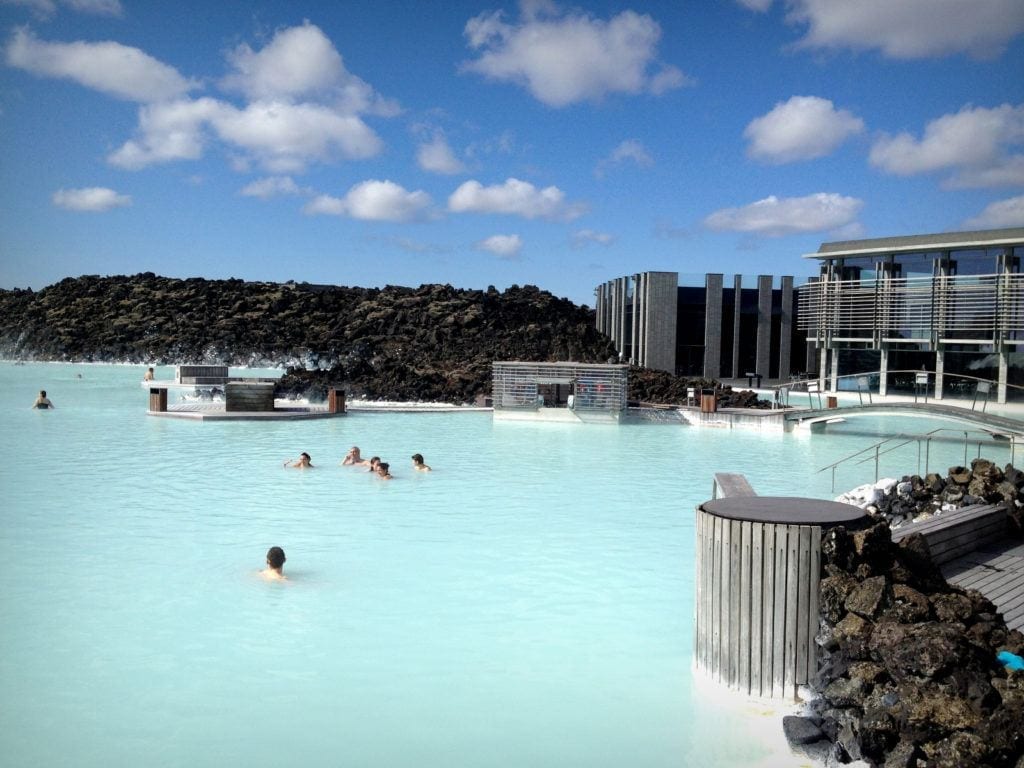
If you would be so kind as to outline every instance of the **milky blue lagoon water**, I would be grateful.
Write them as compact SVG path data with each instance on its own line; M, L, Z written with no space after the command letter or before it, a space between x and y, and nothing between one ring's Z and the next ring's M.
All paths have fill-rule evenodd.
M831 478L813 471L894 431L927 431L937 423L874 419L822 436L645 424L614 427L493 423L489 413L423 414L354 413L331 421L204 423L147 417L141 367L0 364L0 557L4 566L0 611L0 750L10 766L209 766L273 764L312 766L624 766L743 765L764 756L764 748L746 734L749 719L704 698L692 677L694 506L709 498L714 471L743 471L760 493L831 498ZM396 479L387 483L338 462L352 443L391 462ZM286 549L288 583L268 583L257 576L269 545ZM932 445L934 465L962 462L963 446ZM873 479L874 464L844 470L840 490ZM890 473L914 471L915 450L891 457ZM280 465L307 450L317 468L300 472ZM28 407L44 387L57 408L44 413ZM434 473L414 473L408 457L422 451Z

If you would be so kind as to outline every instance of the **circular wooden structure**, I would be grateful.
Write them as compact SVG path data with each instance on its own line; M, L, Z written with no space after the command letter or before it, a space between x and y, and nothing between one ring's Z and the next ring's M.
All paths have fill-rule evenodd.
M795 699L798 687L811 681L817 670L817 648L814 639L818 631L821 539L823 530L838 525L860 527L867 518L863 510L849 505L807 498L746 496L707 501L696 509L696 604L695 659L698 668L709 674L713 680L754 697Z

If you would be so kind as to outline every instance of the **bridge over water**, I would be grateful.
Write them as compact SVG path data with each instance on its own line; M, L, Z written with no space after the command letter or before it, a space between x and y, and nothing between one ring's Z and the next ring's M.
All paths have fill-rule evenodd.
M890 402L848 406L824 409L796 409L785 412L785 422L794 422L808 426L839 418L845 419L866 416L890 416L911 417L948 420L1014 438L1024 438L1024 420L977 411L961 407L936 403L894 403Z

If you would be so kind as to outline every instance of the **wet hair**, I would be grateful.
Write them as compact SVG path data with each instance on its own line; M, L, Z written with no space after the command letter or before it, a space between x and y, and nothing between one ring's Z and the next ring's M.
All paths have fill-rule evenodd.
M378 465L378 472L382 472L384 474L389 474L389 464L385 462L380 462Z
M303 452L299 455L307 460L311 460L311 458L309 454L305 452Z
M379 464L382 462L381 461L380 457L376 456L372 457L371 457L370 461L371 465L375 463Z
M282 568L287 559L282 548L278 546L272 546L267 553L267 561L269 566L275 569L279 569Z
M40 390L40 396L42 397L46 397L47 395L45 390Z
M411 456L411 459L417 464L421 464L425 462L421 453L417 453Z

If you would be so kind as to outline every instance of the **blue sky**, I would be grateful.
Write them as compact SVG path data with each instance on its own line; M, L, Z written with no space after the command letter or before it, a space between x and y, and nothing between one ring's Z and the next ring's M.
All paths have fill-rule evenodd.
M0 287L43 287L69 275L138 273L369 286L439 282L469 288L530 283L591 306L595 284L640 270L810 275L814 266L800 257L827 240L1024 225L1024 3L1015 0L760 0L628 3L480 2L173 2L118 0L0 0Z

